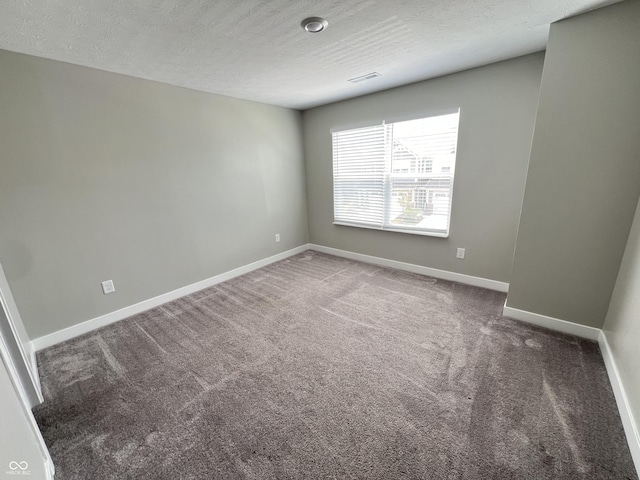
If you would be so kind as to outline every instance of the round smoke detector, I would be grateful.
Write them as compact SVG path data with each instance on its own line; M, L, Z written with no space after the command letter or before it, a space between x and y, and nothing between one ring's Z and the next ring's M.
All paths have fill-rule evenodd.
M311 17L304 19L301 23L301 27L306 31L310 33L318 33L326 29L328 25L328 21L320 17Z

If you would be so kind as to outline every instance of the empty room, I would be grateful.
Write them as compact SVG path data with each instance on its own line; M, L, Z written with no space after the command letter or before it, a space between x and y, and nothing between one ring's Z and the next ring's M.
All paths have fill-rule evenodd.
M640 459L640 0L465 0L442 2L204 0L36 2L2 2L0 21L0 477L70 480L145 479L637 479Z

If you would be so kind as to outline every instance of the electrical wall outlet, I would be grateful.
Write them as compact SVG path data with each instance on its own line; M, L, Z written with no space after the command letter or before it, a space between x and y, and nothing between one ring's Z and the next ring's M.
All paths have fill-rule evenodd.
M108 281L101 282L103 292L105 295L108 294L115 292L115 288L114 284L112 280L106 280Z
M456 258L460 259L464 259L465 257L465 248L457 248Z
M275 240L276 242L280 242L280 234L278 233L279 234L275 234Z

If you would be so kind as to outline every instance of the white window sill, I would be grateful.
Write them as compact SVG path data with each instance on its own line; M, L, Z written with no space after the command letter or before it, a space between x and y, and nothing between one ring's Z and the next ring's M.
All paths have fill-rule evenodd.
M395 227L379 227L368 225L335 221L332 223L335 225L352 227L383 231L412 234L415 235L429 236L443 238L449 238L449 231L433 231L419 230L407 228Z

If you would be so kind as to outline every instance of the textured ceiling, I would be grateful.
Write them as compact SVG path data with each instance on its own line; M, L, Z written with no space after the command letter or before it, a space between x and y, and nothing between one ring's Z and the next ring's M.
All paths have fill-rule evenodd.
M0 48L209 92L294 108L303 109L429 78L545 49L550 23L591 9L610 4L616 0L313 0L0 0ZM328 30L311 35L300 28L300 21L309 16L322 16L329 21ZM381 76L355 85L346 80L375 71Z

